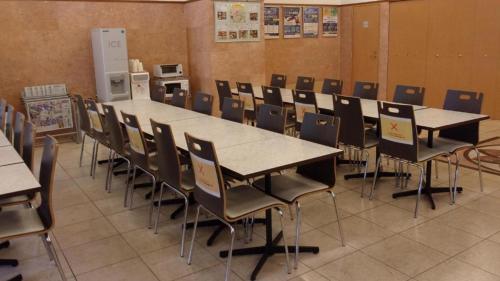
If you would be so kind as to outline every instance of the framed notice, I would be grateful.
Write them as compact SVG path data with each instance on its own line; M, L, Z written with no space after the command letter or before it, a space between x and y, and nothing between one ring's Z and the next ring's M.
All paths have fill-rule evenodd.
M260 41L260 2L242 2L214 1L215 35L215 42L235 42L256 41Z
M283 28L284 38L300 38L301 36L301 7L283 7Z
M338 35L338 11L337 7L324 7L323 10L323 37L334 37Z
M279 25L280 23L280 8L276 6L265 6L264 9L264 35L265 39L275 39L280 37Z
M314 38L318 37L319 30L319 26L320 8L318 7L304 7L303 10L303 37L306 38Z
M35 126L37 133L44 132L67 129L71 129L74 127L73 122L73 117L71 99L68 97L63 97L57 98L54 97L46 99L26 100L25 102L28 118Z

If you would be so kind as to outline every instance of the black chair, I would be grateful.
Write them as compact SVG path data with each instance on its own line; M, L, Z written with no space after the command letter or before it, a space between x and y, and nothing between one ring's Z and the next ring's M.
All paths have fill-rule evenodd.
M375 100L377 100L378 96L378 92L379 84L374 82L366 82L356 81L355 83L353 95L355 97L366 99Z
M311 91L301 90L293 90L293 96L295 111L295 115L296 131L300 131L301 126L304 116L306 112L313 113L318 113L315 93Z
M5 117L7 102L4 98L0 99L0 129L4 134L5 132Z
M255 119L256 113L256 103L253 88L251 83L246 83L236 82L238 91L239 99L244 102L245 114L247 121L251 121L252 122L252 124Z
M198 92L195 96L193 106L193 110L200 113L208 115L211 115L212 113L213 96L210 95L206 93Z
M313 91L314 89L315 79L314 77L310 77L298 76L297 79L295 88L296 90Z
M13 132L14 120L14 116L15 110L13 106L9 104L7 105L7 109L5 117L6 121L5 126L5 135L8 140L12 143L13 143L13 137L14 133Z
M20 112L16 112L16 115L13 133L14 134L13 141L13 145L16 150L19 154L20 155L22 155L23 151L22 152L23 146L24 129L25 119L25 115Z
M213 143L196 138L186 133L186 141L191 157L195 176L194 199L199 203L195 217L191 245L187 264L191 264L192 256L200 210L202 208L229 227L231 236L231 241L228 251L225 280L229 280L231 270L230 270L235 234L235 229L231 224L238 222L239 220L251 217L257 212L273 209L277 209L280 215L281 224L283 233L283 240L286 257L288 273L290 273L289 269L288 248L285 237L283 222L283 213L281 208L286 206L284 203L248 185L242 185L226 189L226 188Z
M286 88L287 76L283 74L272 74L271 79L270 85L271 87Z
M186 108L188 93L186 90L178 88L175 88L173 92L172 99L171 97L170 105L181 108Z
M337 95L334 98L334 115L344 121L340 123L339 142L349 151L349 155L353 151L361 154L361 160L365 162L364 173L361 191L361 197L363 197L367 173L369 157L368 148L376 147L378 143L378 139L375 133L370 130L365 130L365 125L360 98Z
M282 134L285 132L286 113L286 109L281 107L269 104L261 104L258 109L256 120L256 127L263 129Z
M262 86L262 91L264 104L269 104L281 107L284 107L281 94L281 91L279 87L270 86Z
M448 160L448 165L451 165L448 151L443 147L439 145L435 145L431 148L423 145L419 142L413 106L409 105L384 102L378 102L379 120L380 127L379 134L379 142L378 146L380 154L377 160L373 184L371 189L370 198L373 198L377 176L382 158L387 157L401 163L405 163L417 167L420 171L418 191L414 216L416 218L418 214L421 191L423 186L424 173L424 166L420 163L430 161L436 157L447 156ZM453 194L450 177L450 197Z
M58 150L57 140L50 136L46 136L44 142L39 176L41 204L35 208L14 208L0 211L0 240L5 241L35 235L40 237L48 253L50 260L55 262L62 280L66 280L66 277L54 246L49 235L55 224L54 212L52 206L52 198L53 186ZM10 280L22 280L22 276L19 275Z
M105 146L105 147L109 148L109 141L108 137L109 133L105 129L105 124L102 116L98 109L96 102L91 99L85 100L87 107L87 111L92 127L91 129L94 140L93 151L92 155L91 168L91 176L95 179L95 173L98 160L98 153L100 144Z
M322 88L321 93L325 94L334 95L342 95L343 82L342 80L330 79L324 79Z
M223 105L221 118L224 119L239 123L243 123L244 117L244 105L243 101L238 100L226 97L224 100L224 104Z
M401 85L397 85L395 89L394 97L393 98L393 102L405 104L415 105L422 106L424 101L425 89L424 87L412 86Z
M232 92L230 86L229 81L219 80L215 80L217 90L219 101L219 110L222 111L223 107L224 99L227 98L232 98Z
M298 265L300 228L301 224L301 210L299 201L305 197L320 192L328 192L332 197L335 209L342 245L344 246L344 238L339 215L333 190L336 179L336 160L334 158L300 166L296 169L297 174L301 176L302 180L286 175L272 176L272 188L271 195L276 198L287 203L291 207L295 204L296 212L296 229L295 252L295 269ZM336 148L338 144L338 136L340 120L332 116L310 113L305 114L300 137L301 139ZM265 186L264 179L259 179L253 185L264 191ZM305 180L310 178L312 181Z
M94 139L93 132L91 128L90 118L89 117L84 99L81 95L76 95L73 97L75 97L77 108L78 113L80 130L83 132L82 139L80 154L79 166L81 167L82 166L82 162L85 143L85 140L87 136L93 139Z
M165 86L159 85L153 85L150 92L150 97L152 101L160 102L161 103L165 103L165 97L167 93L167 90Z
M170 125L158 123L153 120L150 120L158 152L157 162L158 166L158 179L161 184L159 198L158 202L162 202L163 192L165 187L182 197L184 200L184 219L182 227L182 232L180 256L184 257L184 250L188 211L189 203L189 197L194 188L194 178L191 170L185 171L183 172L179 156ZM157 204L157 210L155 222L155 233L157 233L160 214L161 203Z
M480 187L481 192L483 192L483 185L481 164L480 153L476 146L479 142L479 123L472 123L474 124L469 124L442 130L439 133L439 137L434 139L434 144L447 146L446 147L449 153L456 155L455 180L455 185L454 199L455 201L456 189L459 167L459 159L457 154L459 150L470 148L474 149L477 156ZM443 109L469 113L480 114L483 100L483 93L479 93L459 90L448 90L445 99ZM437 160L435 164L437 168Z

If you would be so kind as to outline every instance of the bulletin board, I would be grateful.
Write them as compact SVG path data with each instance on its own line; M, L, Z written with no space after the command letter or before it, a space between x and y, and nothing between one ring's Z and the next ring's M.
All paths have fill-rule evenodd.
M324 7L323 10L323 18L322 22L323 26L323 37L336 37L338 34L338 11L337 7Z
M261 6L260 2L214 1L215 36L215 42L235 42L260 41L260 28Z
M318 37L319 30L319 26L320 8L318 7L304 7L303 10L303 37L306 38L314 38Z
M264 35L265 39L276 39L280 37L280 7L278 6L265 6L264 9Z
M301 7L283 7L283 28L284 38L300 38L301 34L302 18Z

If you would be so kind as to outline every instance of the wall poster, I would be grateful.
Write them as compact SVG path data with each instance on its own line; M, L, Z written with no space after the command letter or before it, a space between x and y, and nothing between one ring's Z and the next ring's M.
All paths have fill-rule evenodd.
M338 35L338 11L337 7L324 7L323 10L323 37L334 37Z
M304 7L303 10L303 37L306 38L314 38L318 37L319 30L319 26L320 8L318 7Z
M235 42L256 41L260 41L260 2L242 2L214 1L215 34L215 42Z
M301 36L301 7L283 7L283 22L284 38L300 38Z
M68 129L73 128L73 124L72 105L69 97L62 97L58 98L27 100L25 101L26 109L28 114L28 118L35 126L37 133L41 132L45 132L63 129Z
M275 39L280 37L279 24L280 20L280 8L276 6L268 6L264 7L264 35L265 39Z

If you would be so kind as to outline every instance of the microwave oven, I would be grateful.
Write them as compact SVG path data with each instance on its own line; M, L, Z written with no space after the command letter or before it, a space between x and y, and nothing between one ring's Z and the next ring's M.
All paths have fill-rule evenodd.
M155 65L154 66L154 76L160 78L166 78L179 77L183 76L183 73L182 64L157 64Z

